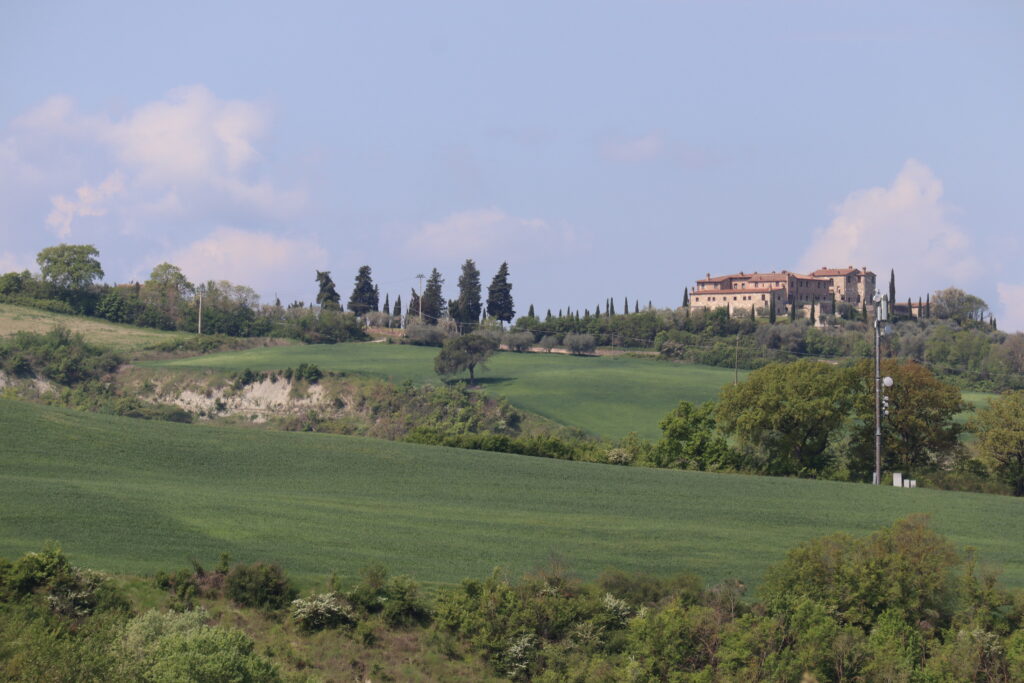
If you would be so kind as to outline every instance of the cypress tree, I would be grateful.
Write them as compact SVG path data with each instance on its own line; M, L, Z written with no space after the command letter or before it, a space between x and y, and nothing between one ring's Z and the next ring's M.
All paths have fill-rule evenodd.
M446 315L446 303L442 293L442 287L444 280L437 269L433 268L426 284L423 295L420 300L421 314L427 324L435 325Z
M866 301L862 301L862 305L861 316L862 321L866 323L868 320L867 310L866 305Z
M912 302L911 298L908 297L907 306L908 317L913 319L912 310Z
M624 297L623 314L629 314L628 297Z
M422 309L419 295L413 288L411 291L410 303L407 317L414 317L422 321Z
M750 311L750 317L751 321L756 321L755 306L754 304L751 304Z
M389 298L389 294L386 294L383 306L383 313L386 315L391 315L390 303Z
M896 301L895 294L895 284L894 269L891 269L889 288L889 303L894 309Z
M563 309L559 309L558 312L558 318L560 319L563 317L562 310Z
M510 322L515 314L513 301L511 293L512 286L508 279L509 274L507 262L502 262L488 289L487 314L503 322Z
M776 309L775 302L774 293L771 293L769 301L769 321L772 325L776 323Z
M918 304L918 318L924 318L924 309L922 305L922 301L921 297L919 297Z
M651 310L653 309L653 305L651 300L649 300L647 310Z
M459 325L460 332L466 332L473 328L480 318L482 309L480 273L472 259L467 259L462 266L462 270L458 282L459 295L455 305L450 307L450 313Z
M926 316L924 317L931 318L930 305L930 293L926 293L926 305L925 303Z
M796 320L796 306L795 302L790 304L789 311L789 320L792 322Z
M545 321L546 322L550 321L552 318L552 314L550 309L547 309L547 311Z
M812 324L813 325L814 325L816 321L815 316L815 306L814 302L811 303L810 312L810 320Z
M609 300L610 304L610 308L609 317L615 315L614 301L615 300L611 299Z
M348 309L357 315L363 315L368 312L378 310L378 293L373 283L370 266L366 265L360 267L356 276L353 290L348 303Z
M634 305L634 313L639 313L639 304L638 300L635 300Z
M583 315L584 320L589 319L590 315L589 311L590 310L585 308L584 311L584 317Z
M535 311L532 302L529 306L528 311L528 317L533 318L535 317Z
M323 310L340 310L340 297L336 291L335 286L330 276L330 271L320 271L316 270L316 279L319 285L319 290L316 300Z
M690 302L689 301L688 287L684 287L683 306L684 307L689 307Z
M400 295L397 295L393 308L393 312L392 313L398 322L399 326L401 326L401 320L402 312L401 299Z

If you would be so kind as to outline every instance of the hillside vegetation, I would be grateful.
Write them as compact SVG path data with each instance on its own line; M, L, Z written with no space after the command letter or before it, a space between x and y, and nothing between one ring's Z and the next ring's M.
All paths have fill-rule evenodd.
M505 397L514 405L567 426L576 427L603 438L619 439L633 430L646 439L660 436L658 422L682 400L700 403L717 397L720 388L735 378L731 370L618 356L580 357L557 354L499 353L488 361L486 370L478 371L477 381L490 393ZM201 357L148 362L142 365L166 368L198 368L232 370L276 370L312 362L323 370L375 376L396 382L439 383L432 364L438 350L426 347L377 343L278 347L212 354Z
M547 564L555 556L583 577L593 577L609 567L668 575L691 570L713 583L732 577L754 585L768 566L781 560L787 547L834 530L861 534L915 512L931 514L934 528L957 545L977 547L981 557L1004 570L1007 584L1024 586L1024 530L1019 523L1023 501L1007 497L776 478L605 466L345 437L147 422L0 400L0 501L0 555L11 557L36 548L43 539L56 539L83 564L110 571L146 573L181 565L191 556L210 565L224 551L240 561L277 561L303 581L335 571L348 576L374 561L429 583L452 583L466 576L485 576L497 565L517 574Z
M18 332L27 332L44 333L56 327L60 326L81 334L90 343L122 352L134 351L187 338L187 333L167 331L109 322L95 318L51 312L36 308L0 303L0 337L8 336Z

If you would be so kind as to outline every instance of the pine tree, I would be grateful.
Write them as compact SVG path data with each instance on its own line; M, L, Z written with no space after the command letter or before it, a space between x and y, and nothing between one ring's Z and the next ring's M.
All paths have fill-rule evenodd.
M316 279L319 285L319 292L316 298L316 302L325 310L340 310L340 297L336 291L334 282L330 277L330 271L320 271L316 270Z
M437 269L433 268L426 284L423 295L420 300L421 316L428 325L435 325L446 315L446 303L442 293L442 287L444 280Z
M487 310L488 315L493 317L502 322L509 323L515 315L513 299L511 293L512 286L508 279L509 274L507 262L503 262L494 277L488 289Z
M480 318L482 310L480 273L472 259L467 259L464 264L458 281L459 297L451 308L449 313L459 324L460 331L465 332L470 331Z
M529 305L527 317L531 318L535 318L535 310L533 305L532 303Z
M355 280L354 288L348 303L348 309L357 315L363 315L368 312L378 310L378 295L372 279L370 266L366 265L360 267Z

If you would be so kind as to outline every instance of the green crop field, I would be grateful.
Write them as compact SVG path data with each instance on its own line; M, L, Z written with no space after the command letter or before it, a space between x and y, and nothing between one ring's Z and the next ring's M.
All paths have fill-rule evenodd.
M148 573L185 566L190 556L211 565L224 550L240 561L277 561L306 583L336 571L347 577L375 561L432 585L487 575L496 565L514 574L535 569L556 558L587 579L610 567L667 574L691 570L714 582L731 576L753 584L797 542L839 530L864 534L911 513L930 513L934 527L960 547L975 546L981 561L1003 569L1006 583L1024 587L1024 500L997 496L814 481L607 466L335 436L140 421L0 400L0 555L11 557L39 547L47 538L59 541L77 564L118 572Z
M100 319L54 313L38 309L7 304L0 304L0 337L23 331L44 333L59 325L80 333L91 343L124 352L136 350L174 339L184 337L186 333L164 331L108 322Z
M659 421L683 399L699 403L716 397L721 386L733 380L733 371L725 369L619 356L580 357L557 354L500 352L487 362L487 369L477 371L479 383L490 393L506 397L512 404L565 425L576 427L606 438L618 439L633 431L648 439L660 437ZM271 370L297 366L304 362L311 362L326 370L366 374L402 382L408 380L418 383L439 381L432 367L438 349L405 345L374 343L351 343L334 345L298 345L213 354L194 358L145 363L145 365L172 368L199 368Z

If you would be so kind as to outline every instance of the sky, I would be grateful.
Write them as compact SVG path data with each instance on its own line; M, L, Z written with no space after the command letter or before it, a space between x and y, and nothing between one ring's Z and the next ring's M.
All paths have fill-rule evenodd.
M460 265L472 257L486 286L503 260L508 262L517 312L593 308L609 298L675 308L698 277L723 273L867 265L884 285L893 269L900 301L955 285L985 299L1004 330L1024 330L1024 4L1011 1L657 1L277 2L35 2L0 2L0 271L35 269L38 250L62 242L97 246L107 282L144 281L155 264L173 262L195 281L225 279L255 288L266 302L315 299L315 270L329 270L346 300L359 266L369 264L382 295L407 301L420 273L442 272L446 298L455 298Z

